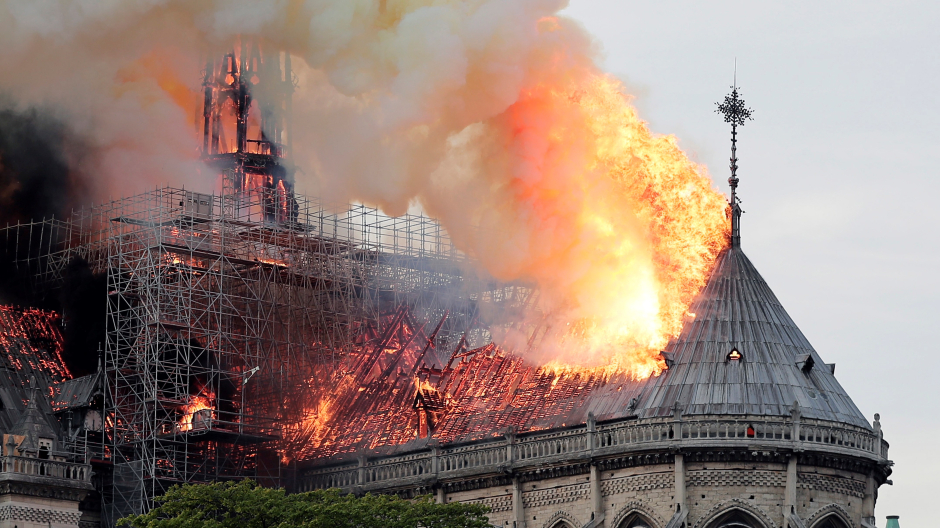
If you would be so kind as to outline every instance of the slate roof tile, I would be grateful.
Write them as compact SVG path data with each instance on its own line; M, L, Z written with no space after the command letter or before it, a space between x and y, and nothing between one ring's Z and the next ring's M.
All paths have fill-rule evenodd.
M778 415L785 414L796 400L801 405L803 416L844 422L865 427L869 424L779 302L769 287L740 248L731 246L719 256L709 281L689 309L697 316L666 348L667 352L685 352L676 354L676 363L662 375L647 381L654 387L644 392L662 396L653 400L648 398L641 402L636 412L641 416L662 416L665 408L671 409L676 401L668 388L675 387L692 397L684 410L686 414L744 411ZM802 354L811 354L817 363L808 374L801 371L795 359ZM725 363L732 347L737 347L744 356L742 366Z

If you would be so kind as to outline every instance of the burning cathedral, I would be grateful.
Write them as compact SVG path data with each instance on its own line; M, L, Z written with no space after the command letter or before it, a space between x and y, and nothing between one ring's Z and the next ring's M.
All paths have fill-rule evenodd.
M441 502L476 502L488 505L493 526L520 528L852 528L873 527L877 494L892 472L878 417L869 423L837 381L834 364L827 364L809 343L742 250L735 153L736 130L750 115L736 89L718 108L732 126L730 234L678 332L657 357L658 374L644 376L604 369L550 369L528 363L524 351L496 346L493 335L507 328L526 335L531 348L547 330L522 317L540 293L529 284L500 281L478 271L437 222L421 214L390 217L363 205L338 207L295 193L290 126L292 79L290 56L247 44L206 64L203 81L202 156L218 175L222 190L211 195L170 186L105 203L66 218L17 224L2 231L6 251L33 289L54 291L79 261L107 284L100 360L96 372L76 378L62 360L63 335L56 312L0 306L0 424L4 466L0 523L4 526L108 526L124 515L148 510L152 499L173 484L249 478L295 492L334 487L350 493L432 494Z

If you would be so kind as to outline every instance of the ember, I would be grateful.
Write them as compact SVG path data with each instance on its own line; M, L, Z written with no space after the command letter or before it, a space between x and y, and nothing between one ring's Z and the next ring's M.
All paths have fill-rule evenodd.
M0 355L8 371L17 376L23 387L28 386L30 377L38 376L37 382L44 382L47 386L70 379L72 376L62 359L63 345L63 337L58 325L59 316L53 312L36 309L0 305Z
M507 430L536 430L584 422L589 411L602 418L620 417L627 411L641 384L628 373L609 369L556 369L534 366L492 344L465 351L460 342L445 364L430 345L434 342L405 310L401 309L388 319L390 326L386 333L352 353L333 368L344 375L331 394L318 401L320 412L306 410L307 416L300 428L288 436L288 458L306 459L353 452L362 449L390 448L419 439L433 438L443 442L471 440L501 434Z

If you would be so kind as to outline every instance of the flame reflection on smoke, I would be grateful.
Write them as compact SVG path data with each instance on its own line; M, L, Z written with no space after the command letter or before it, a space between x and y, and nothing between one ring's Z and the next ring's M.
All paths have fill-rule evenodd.
M198 72L207 54L223 53L242 38L293 54L297 77L292 120L295 161L301 168L297 183L333 202L356 201L377 205L393 216L416 202L442 222L457 243L497 278L532 283L543 292L532 323L541 327L538 347L528 347L529 337L498 335L500 345L543 365L564 368L605 366L643 378L661 369L655 353L679 328L690 299L702 285L727 236L724 198L712 188L707 175L681 152L674 137L654 135L637 115L619 83L598 69L595 44L578 23L557 14L567 2L559 0L470 0L463 2L332 0L302 3L212 3L171 1L156 3L127 1L68 11L56 3L0 1L0 69L17 72L0 80L0 88L22 103L58 104L76 132L87 136L95 166L83 172L97 175L91 186L101 195L135 193L150 182L209 183L198 161L198 137L193 128L200 91Z

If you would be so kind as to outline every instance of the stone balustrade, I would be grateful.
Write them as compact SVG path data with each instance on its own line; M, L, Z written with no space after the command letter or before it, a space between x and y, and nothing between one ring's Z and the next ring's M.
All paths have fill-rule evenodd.
M389 484L418 486L434 480L492 474L533 466L660 450L680 450L684 448L726 448L759 451L808 451L856 456L879 462L887 462L888 445L878 432L852 425L810 419L743 416L739 418L686 417L620 421L598 424L589 424L558 430L542 431L485 440L463 445L446 445L422 449L396 456L361 457L357 462L342 462L305 471L300 478L301 490L333 488L387 488Z
M92 475L91 466L86 464L18 456L1 456L0 461L0 473L7 474L8 478L15 478L15 475L22 475L54 478L60 480L65 484L74 483L90 483Z

